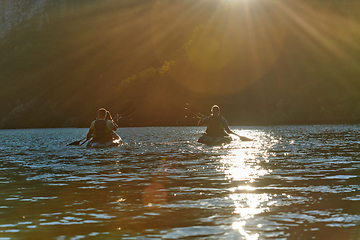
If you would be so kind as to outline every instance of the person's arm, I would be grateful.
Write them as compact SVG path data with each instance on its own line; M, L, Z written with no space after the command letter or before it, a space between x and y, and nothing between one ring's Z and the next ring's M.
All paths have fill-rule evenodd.
M227 123L226 121L226 126L224 126L225 131L230 134L232 134L240 138L240 140L245 141L252 141L252 139L242 136L239 135L232 131L227 124Z
M224 128L225 130L228 134L232 134L240 138L241 139L242 137L234 132L230 129L228 124L225 118L222 117L222 121L221 119Z
M110 111L107 111L107 123L106 123L108 128L112 131L116 131L118 127L118 126L113 119L111 114Z
M205 119L200 119L197 124L199 126L203 126L202 121Z
M112 120L108 120L107 123L107 127L112 131L116 131L117 130L117 126Z
M206 125L208 121L208 117L204 118L203 118L199 120L197 124L198 126L202 126Z
M118 127L118 126L115 121L114 121L110 112L108 110L107 114L108 112L109 120L107 121L111 121L111 122L113 126L111 126L113 128L110 128L110 126L109 127L112 131L116 131Z
M225 131L230 134L232 134L239 137L240 139L241 137L241 136L232 131L229 127L230 126L226 126L225 128L224 126Z
M95 125L95 121L93 121L90 126L89 130L87 134L87 140L89 140L92 136L94 132Z
M89 140L92 136L94 131L93 129L89 129L88 133L87 134L87 138L85 139Z
M116 122L112 120L112 122L115 128L114 131L116 131L119 127Z

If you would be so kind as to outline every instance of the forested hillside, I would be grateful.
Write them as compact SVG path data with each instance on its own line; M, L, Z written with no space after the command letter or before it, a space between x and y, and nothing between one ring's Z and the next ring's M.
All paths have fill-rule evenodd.
M65 14L54 4L45 10L49 19L43 22L39 29L39 20L43 13L22 24L7 35L0 43L0 128L57 127L66 126L87 127L94 118L99 107L105 107L115 114L127 100L132 100L138 109L131 118L120 120L122 126L194 125L196 120L185 116L191 116L191 111L207 113L213 104L218 104L231 125L258 124L360 123L360 15L360 3L353 0L314 1L302 0L277 1L247 0L175 0L171 1L139 0L114 0L94 1L77 1L72 11ZM191 110L185 111L184 106L189 106Z

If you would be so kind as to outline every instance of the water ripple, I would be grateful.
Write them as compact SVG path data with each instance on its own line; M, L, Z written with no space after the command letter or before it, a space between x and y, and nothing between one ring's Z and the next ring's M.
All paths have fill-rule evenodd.
M123 128L118 130L125 144L119 148L99 149L88 149L83 146L66 146L71 142L83 138L88 129L48 129L2 130L0 136L3 142L0 148L1 173L0 178L0 239L24 239L31 234L49 239L76 239L94 237L101 239L177 239L181 238L196 239L358 239L360 235L360 186L359 182L360 168L359 125L316 125L310 126L232 127L238 134L251 138L255 141L243 142L236 139L228 145L209 146L196 143L204 128L197 127L137 128Z

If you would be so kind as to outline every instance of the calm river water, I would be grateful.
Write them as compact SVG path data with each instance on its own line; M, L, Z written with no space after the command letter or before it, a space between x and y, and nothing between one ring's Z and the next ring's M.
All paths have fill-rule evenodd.
M48 129L0 130L0 239L225 239L242 239L247 240L270 239L330 239L335 240L360 239L360 125L315 125L308 126L231 127L236 133L255 139L249 142L236 141L222 146L208 146L196 142L204 128L197 127L168 127L122 128L117 131L123 139L124 146L105 149L88 149L83 146L66 146L70 142L79 140L85 136L87 129Z

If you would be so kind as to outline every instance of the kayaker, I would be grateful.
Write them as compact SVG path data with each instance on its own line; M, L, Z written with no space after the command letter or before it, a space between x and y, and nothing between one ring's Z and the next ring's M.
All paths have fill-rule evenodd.
M201 126L207 126L206 132L206 136L207 135L211 137L219 137L226 136L229 134L233 134L239 137L241 137L230 129L229 127L226 119L220 115L220 109L218 105L213 105L211 109L212 114L208 117L203 118L198 121L198 125Z
M117 124L113 119L109 110L108 112L107 110L105 120L110 121L112 122L116 129L119 128ZM119 139L120 139L120 137L116 132L112 131L111 130L112 139L116 140Z
M91 137L93 138L92 142L107 142L112 141L112 132L117 130L117 129L113 122L105 119L106 117L107 110L104 108L100 108L97 115L97 119L92 122L90 126L90 128L87 135L87 139L88 141Z

